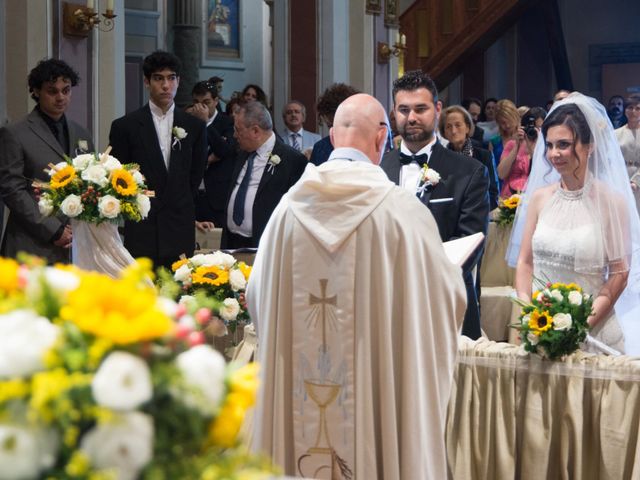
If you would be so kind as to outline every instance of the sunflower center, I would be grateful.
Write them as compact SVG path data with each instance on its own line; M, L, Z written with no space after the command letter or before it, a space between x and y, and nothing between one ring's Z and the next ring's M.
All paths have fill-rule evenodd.
M539 328L543 328L547 325L548 321L548 320L546 316L540 316L538 320L538 324Z
M220 276L213 272L208 272L203 275L203 277L204 277L211 280L215 280Z
M63 182L69 179L70 178L70 174L66 174L62 176L59 181L62 182Z
M116 181L116 185L122 188L126 188L128 187L128 183L122 178L118 178Z

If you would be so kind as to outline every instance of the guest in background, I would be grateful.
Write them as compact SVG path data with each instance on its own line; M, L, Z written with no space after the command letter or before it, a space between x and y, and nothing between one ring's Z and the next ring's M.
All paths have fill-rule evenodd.
M571 91L564 89L559 89L555 94L553 100L553 102L557 102L565 98L570 95Z
M624 114L624 98L619 95L614 95L609 99L608 104L607 113L612 124L614 129L619 128L623 126L627 123L627 119Z
M482 104L480 100L471 96L470 98L464 98L460 105L468 112L472 119L474 128L472 129L471 138L477 142L482 148L486 148L486 143L484 140L484 131L481 127L477 125L482 109Z
M235 137L241 150L237 157L232 175L230 194L228 198L226 210L227 216L222 235L221 246L228 249L257 247L263 231L273 211L282 197L301 176L307 164L307 159L299 152L278 140L273 130L272 118L264 104L255 101L240 105L234 117Z
M498 104L498 109L496 117L499 125L504 143L504 148L497 167L498 175L502 182L500 197L507 197L513 194L524 190L531 167L531 161L540 126L544 120L546 112L542 109L530 109L520 118L514 104L508 100L501 100Z
M490 210L495 209L498 205L498 181L492 153L476 144L474 142L470 135L474 127L471 115L462 106L454 105L443 110L439 120L439 132L448 142L449 149L467 156L474 158L482 163L487 168L489 175L489 196Z
M322 138L316 133L307 131L302 127L306 118L306 108L302 103L296 100L292 100L283 107L282 115L286 128L282 134L282 138L285 143L309 157L311 153L314 144Z
M2 255L15 258L18 252L22 251L45 258L50 263L69 262L69 250L72 240L72 231L67 218L56 216L45 217L39 212L37 194L31 183L36 179L47 183L50 179L46 172L49 164L61 162L65 155L71 156L93 151L92 137L84 128L66 117L65 113L71 102L72 88L79 83L79 75L63 60L47 59L39 62L28 75L28 87L36 106L26 117L17 122L0 129L0 194L10 213L1 249Z
M353 87L343 83L334 83L326 89L318 100L317 109L320 122L325 124L330 129L333 125L333 121L335 113L339 105L350 96L360 92ZM327 161L333 149L329 135L327 135L315 144L309 161L317 166Z
M238 96L232 96L232 98L227 102L225 110L225 114L231 118L233 118L236 110L242 102L241 98Z
M162 266L169 267L182 254L192 256L195 246L195 201L207 160L207 134L204 122L176 107L174 100L180 79L181 62L174 54L157 50L143 60L144 85L149 92L149 103L141 108L113 121L109 137L113 155L123 163L138 163L150 190L155 191L155 198L151 198L151 209L147 218L139 223L125 222L124 244L133 257L150 257L156 267ZM176 133L176 127L184 130L183 134Z
M230 101L222 96L222 92L224 87L224 79L218 76L214 76L209 78L208 82L214 85L218 94L218 102L216 107L219 112L224 112L223 104L226 105Z
M477 123L477 125L484 130L484 134L483 139L484 143L489 144L494 137L498 136L499 130L495 117L498 99L493 98L489 98L485 100L481 114Z
M640 94L633 94L626 99L625 106L625 115L627 118L627 124L615 130L616 137L621 148L631 183L632 190L636 201L636 207L640 206Z
M241 95L241 100L245 102L256 101L261 103L268 108L269 107L266 94L261 87L255 84L248 84L243 88Z
M196 83L192 91L193 106L186 110L207 123L208 160L203 182L204 191L199 193L196 208L197 227L201 230L206 230L213 227L222 227L224 223L226 199L233 169L236 150L233 119L217 110L219 103L219 96L216 86L209 81ZM214 226L206 225L199 222L212 222Z

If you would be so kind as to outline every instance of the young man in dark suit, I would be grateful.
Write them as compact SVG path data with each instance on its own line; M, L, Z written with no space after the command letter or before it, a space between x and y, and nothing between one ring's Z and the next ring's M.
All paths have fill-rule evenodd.
M475 159L447 150L437 140L435 131L442 104L438 99L437 90L431 78L420 71L413 71L396 80L393 87L394 111L398 130L402 138L400 149L389 151L383 158L381 166L389 178L397 184L414 192L429 209L436 221L442 241L447 241L480 232L486 234L488 226L489 202L489 179L486 167ZM481 336L478 300L475 291L472 270L481 256L482 249L478 255L465 264L463 270L468 302L462 333L474 339ZM422 168L425 163L429 168L429 180L424 181Z
M127 222L124 229L125 246L134 257L150 257L156 266L169 266L182 254L193 255L195 243L195 197L204 172L207 154L207 136L204 122L176 107L174 101L180 78L180 60L172 53L157 51L145 58L143 63L144 83L149 92L149 103L138 110L116 120L112 124L109 138L113 155L123 163L138 163L150 189L155 192L148 218L139 223Z
M221 242L222 248L232 249L257 247L263 231L271 215L281 198L300 177L306 167L307 161L305 156L277 139L273 129L272 119L266 107L259 102L254 101L240 106L234 117L235 137L241 150L237 158L231 180L231 186L226 210L227 216Z
M196 209L197 220L211 222L217 227L222 227L224 223L226 201L233 169L236 152L236 143L234 137L234 125L231 117L217 110L219 102L217 87L211 81L203 81L197 83L192 90L193 105L185 110L189 113L206 122L207 128L208 158L207 165L204 175L204 190L199 193Z
M67 219L56 216L44 216L39 212L37 196L32 185L33 179L48 182L50 178L45 171L49 164L63 161L64 155L73 156L93 150L91 136L85 129L66 117L65 113L70 104L72 89L79 81L78 75L64 60L48 59L40 62L31 71L28 77L29 90L37 105L25 118L0 130L0 193L10 212L0 254L14 258L19 251L41 256L51 263L69 262L69 251L72 241L72 231Z

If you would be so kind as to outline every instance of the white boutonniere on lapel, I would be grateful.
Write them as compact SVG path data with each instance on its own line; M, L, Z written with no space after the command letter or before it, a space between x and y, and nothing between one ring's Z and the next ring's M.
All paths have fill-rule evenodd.
M429 168L428 164L426 164L422 167L419 186L417 192L418 196L422 198L425 192L432 189L440 182L441 178L440 174L433 168Z
M89 149L88 142L87 140L83 139L78 139L76 143L76 147L74 150L74 156L78 156L78 155L87 153Z
M276 154L270 154L268 160L267 166L268 172L269 172L273 175L276 166L281 163L281 158Z
M173 137L172 148L174 150L179 149L177 150L181 150L181 140L183 140L188 134L185 129L182 128L177 126L174 126L172 130Z

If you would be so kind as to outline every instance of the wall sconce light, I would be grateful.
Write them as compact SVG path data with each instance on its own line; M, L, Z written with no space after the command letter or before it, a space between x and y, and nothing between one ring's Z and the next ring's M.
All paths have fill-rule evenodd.
M105 32L113 30L114 26L114 19L116 16L113 12L114 5L114 0L107 0L107 7L105 11L102 15L103 19L99 19L99 13L94 10L94 0L88 0L86 5L64 2L63 17L63 31L66 36L71 36L88 37L89 33L95 28L101 31Z
M388 63L391 56L398 57L404 53L406 49L406 35L398 33L396 37L396 42L391 48L386 42L377 42L377 59L378 63L383 64Z

